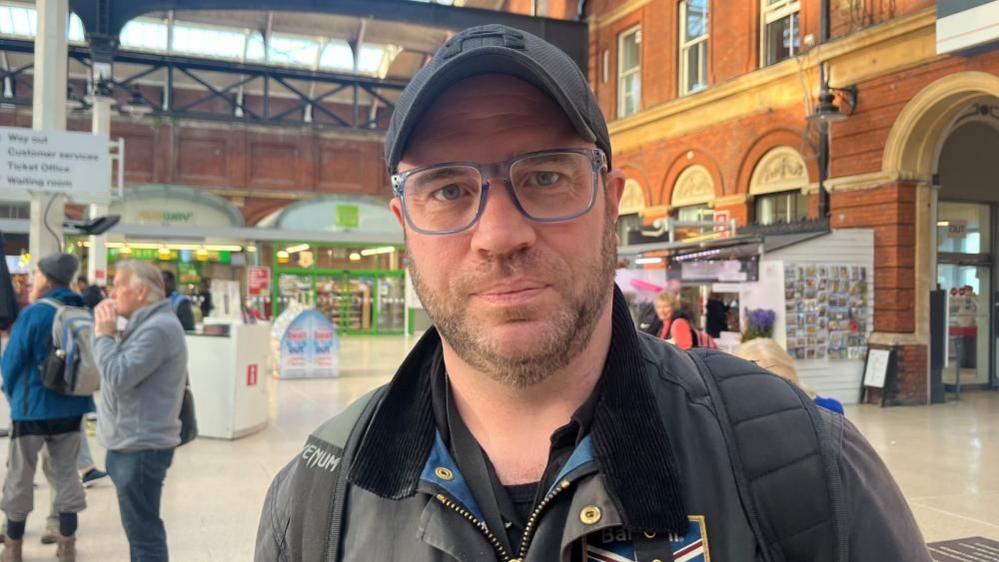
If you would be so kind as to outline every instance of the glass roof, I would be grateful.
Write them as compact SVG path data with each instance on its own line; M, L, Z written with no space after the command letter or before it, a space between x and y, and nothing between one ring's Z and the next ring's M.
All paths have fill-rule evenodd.
M127 23L119 34L122 49L178 54L312 68L341 72L356 72L353 48L344 39L279 33L272 33L266 42L258 30L217 25L209 25L175 21L172 28L167 20L151 18L138 18ZM35 9L29 5L0 2L0 35L30 38L36 35L37 21ZM361 74L384 76L391 62L401 49L391 45L361 43L356 71ZM84 27L78 16L70 14L67 36L71 42L85 42ZM453 0L436 0L436 3L451 4Z

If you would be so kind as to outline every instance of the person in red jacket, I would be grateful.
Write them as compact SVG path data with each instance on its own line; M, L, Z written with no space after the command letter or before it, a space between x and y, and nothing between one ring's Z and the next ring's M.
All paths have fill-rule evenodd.
M657 295L654 303L657 314L663 323L663 328L659 335L661 339L668 340L684 350L688 350L695 346L697 336L689 319L680 309L678 297L673 293L665 291Z

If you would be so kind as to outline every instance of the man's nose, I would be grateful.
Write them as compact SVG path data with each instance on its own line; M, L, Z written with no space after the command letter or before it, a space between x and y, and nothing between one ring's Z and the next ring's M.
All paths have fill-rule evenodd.
M507 255L533 246L536 241L535 225L517 209L517 205L504 180L495 178L490 181L490 187L485 206L477 224L474 229L471 244L473 250L491 255Z

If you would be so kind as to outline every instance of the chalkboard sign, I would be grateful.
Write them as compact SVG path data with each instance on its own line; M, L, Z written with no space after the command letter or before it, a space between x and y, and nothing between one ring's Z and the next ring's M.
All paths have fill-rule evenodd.
M865 367L864 386L883 389L892 353L890 349L871 349L868 353Z
M868 387L881 389L881 405L884 406L889 392L889 387L893 382L894 377L895 349L869 349L867 354L861 391L860 402L864 402Z

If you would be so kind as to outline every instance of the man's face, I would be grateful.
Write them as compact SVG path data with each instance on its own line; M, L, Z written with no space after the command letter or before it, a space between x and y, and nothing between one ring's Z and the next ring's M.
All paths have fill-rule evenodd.
M48 278L35 266L33 273L33 280L30 286L29 298L29 302L34 302L42 298L52 287L52 285Z
M146 305L146 301L148 294L148 287L141 285L137 288L132 286L130 273L126 272L119 272L115 276L113 289L110 296L114 300L116 312L121 316L126 318L130 318L134 312Z
M492 178L487 204L478 222L468 230L456 234L428 235L415 232L405 223L400 200L394 199L390 205L406 231L411 273L417 293L445 341L465 362L503 383L519 387L533 385L564 366L586 346L612 292L616 255L614 224L624 179L618 172L611 172L600 186L595 205L587 214L563 223L537 223L519 213L501 178ZM464 80L445 91L425 114L411 138L398 171L457 160L484 163L500 162L528 152L562 148L593 148L593 144L581 139L556 103L533 86L509 76L489 75Z

